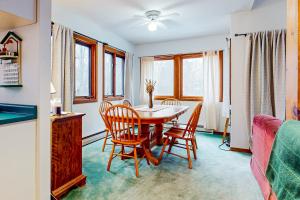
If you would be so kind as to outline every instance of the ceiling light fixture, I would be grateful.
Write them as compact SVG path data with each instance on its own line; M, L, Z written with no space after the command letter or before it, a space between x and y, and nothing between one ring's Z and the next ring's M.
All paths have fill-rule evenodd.
M157 29L157 25L158 25L156 21L154 20L152 20L148 25L148 30L152 32L156 31Z

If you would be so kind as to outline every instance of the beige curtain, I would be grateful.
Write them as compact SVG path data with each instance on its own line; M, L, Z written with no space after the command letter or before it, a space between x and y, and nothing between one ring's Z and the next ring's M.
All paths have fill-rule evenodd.
M145 104L148 102L148 98L147 94L145 90L145 80L147 79L151 79L152 81L154 77L153 77L154 59L154 57L142 57L141 60L141 64L140 89L140 102L141 104Z
M132 78L133 72L133 54L129 52L126 52L125 59L125 86L124 90L125 94L124 93L125 99L127 99L134 104L133 99L133 76Z
M53 24L52 41L52 81L55 88L56 92L52 97L61 99L64 111L72 111L73 97L74 86L73 82L74 72L74 48L73 31L65 27L58 24Z
M201 125L202 123L204 127L206 129L218 130L219 120L219 114L218 109L220 89L219 86L220 76L219 57L219 53L215 51L211 51L209 52L205 52L203 58L203 68L204 66L203 75L203 86L204 90L203 97L204 98L201 116L200 121Z
M246 67L246 74L245 74L247 98L247 118L249 136L251 132L251 126L253 118L256 114L265 114L274 116L281 119L285 119L285 92L286 48L286 30L277 30L275 31L270 31L254 33L247 35L246 40L247 40L246 49L246 59L245 63Z

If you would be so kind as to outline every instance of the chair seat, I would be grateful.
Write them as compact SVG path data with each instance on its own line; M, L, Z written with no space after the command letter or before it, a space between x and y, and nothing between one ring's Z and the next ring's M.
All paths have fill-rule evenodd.
M122 134L124 135L121 135L121 137L117 139L112 139L112 143L113 142L117 144L128 145L137 145L141 144L147 140L148 138L145 134L143 137L143 135L138 139L135 140L126 138L126 134Z
M169 129L166 133L165 131L164 135L175 138L182 139L190 139L192 138L185 137L184 134L185 129L173 128Z

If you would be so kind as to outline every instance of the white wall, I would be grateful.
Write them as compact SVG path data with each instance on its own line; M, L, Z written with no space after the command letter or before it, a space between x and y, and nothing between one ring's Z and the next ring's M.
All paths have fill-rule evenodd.
M286 8L286 0L280 0L282 1L277 1L271 4L271 3L266 6L265 6L255 9L251 11L236 13L231 16L231 23L230 32L233 33L246 33L262 31L269 30L273 30L277 29L286 28L286 15L287 17Z
M23 88L0 88L0 103L31 104L38 106L38 119L33 133L28 134L28 137L33 137L35 153L34 157L35 159L35 176L28 180L28 184L34 182L35 191L34 192L35 199L50 199L50 133L50 121L49 117L50 105L50 42L51 20L50 16L51 12L51 0L37 0L37 9L38 15L37 20L37 24L26 26L13 30L23 39L22 54L22 68ZM6 190L10 189L12 193L17 193L19 190L12 185L7 183L4 188L1 185L1 189ZM17 175L12 167L12 171L5 171L13 177ZM16 145L25 141L15 138L15 145ZM0 39L7 33L5 32L0 32ZM22 199L33 199L29 197L28 198L24 196ZM32 160L24 161L25 162L32 162ZM2 134L10 134L8 133L1 133ZM7 156L11 155L8 152Z
M226 35L213 35L211 36L181 40L171 41L166 42L137 45L135 50L136 52L136 57L134 71L134 83L137 87L134 88L134 97L136 100L135 104L139 104L139 98L140 72L140 68L139 57L149 56L162 55L174 54L193 53L211 50L226 50L227 48ZM187 121L192 112L192 111L196 104L195 102L187 101L182 103L190 107L190 109L184 115L179 118L180 123L187 123ZM229 70L228 59L226 59L227 52L225 52L224 61L224 79L228 81ZM222 103L220 103L219 108L220 123L218 130L223 132L224 124L224 119L222 116ZM229 84L224 84L224 92L229 91ZM155 102L158 104L160 102Z
M53 7L52 12L52 21L70 28L74 31L78 32L105 43L128 52L134 52L134 45L133 45L104 27L101 27L90 19L76 13L74 13L69 9L62 9L59 7ZM98 89L98 102L94 103L78 104L73 105L73 111L87 114L83 118L83 137L85 137L99 132L104 131L105 127L98 112L99 106L102 100L102 95L103 93L102 88L103 78L102 74L103 68L103 53L102 44L98 44ZM117 101L112 103L118 103Z
M245 38L241 37L232 37L232 56L231 54L232 64L232 75L231 73L232 81L231 87L232 95L232 100L231 143L231 147L239 148L243 148L245 149L249 148L249 135L246 130L247 130L245 120L246 103L245 102L245 84L243 80L245 75L244 71L245 63ZM277 1L270 5L256 9L246 12L236 13L231 16L231 34L232 36L236 33L246 33L270 30L281 29L286 28L286 1Z

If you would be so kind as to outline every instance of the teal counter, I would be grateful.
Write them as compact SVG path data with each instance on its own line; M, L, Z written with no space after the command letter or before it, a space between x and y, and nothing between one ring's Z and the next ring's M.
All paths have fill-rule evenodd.
M0 102L0 125L13 123L36 119L37 117L37 106L31 105L27 105L7 104L1 104Z

